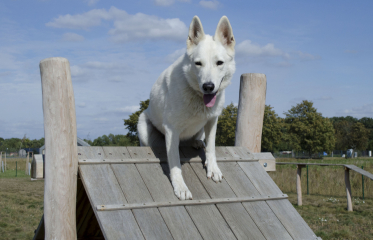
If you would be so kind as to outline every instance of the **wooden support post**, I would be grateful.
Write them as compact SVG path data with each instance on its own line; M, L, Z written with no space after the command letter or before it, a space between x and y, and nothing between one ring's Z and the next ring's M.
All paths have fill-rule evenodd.
M29 175L28 174L29 170L28 172L29 158L29 152L27 152L26 164L25 169L25 175Z
M76 203L78 162L77 155L77 141L76 122L74 97L71 79L70 66L68 60L64 58L49 58L40 61L40 68L42 87L43 112L44 118L45 148L45 174L44 207L45 239L77 239L76 224Z
M266 77L264 74L254 73L250 73L241 75L240 83L240 87L238 111L236 127L235 142L235 146L243 146L248 148L251 152L256 153L261 152L261 142L263 122L265 105L266 93Z
M304 166L305 165L297 165L297 177L296 182L297 198L297 202L298 206L302 206L302 197L301 180L301 171Z
M6 150L5 153L5 159L4 157L5 165L5 170L6 172L7 163L6 154Z
M0 152L0 162L2 162L2 152ZM5 169L4 170L5 172Z
M351 193L351 189L349 175L349 170L346 166L345 168L345 182L346 188L347 204L347 211L353 211L352 202Z

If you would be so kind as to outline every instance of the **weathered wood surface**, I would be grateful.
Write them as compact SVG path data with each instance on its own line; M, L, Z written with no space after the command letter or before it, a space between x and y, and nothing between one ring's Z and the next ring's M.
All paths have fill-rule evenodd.
M347 211L353 211L352 200L351 195L352 197L351 192L351 188L349 174L350 176L349 171L350 169L346 167L345 168L345 186L346 190L347 204Z
M161 159L167 156L165 149L161 148L133 147L78 147L79 159L91 159L108 160L105 164L80 165L79 169L82 183L78 182L77 217L78 238L83 238L88 236L92 239L123 239L300 239L316 239L314 234L289 202L286 197L274 183L259 162L219 162L218 164L224 176L223 182L218 183L206 178L206 171L201 162L185 162L182 166L183 177L193 196L193 200L179 201L174 194L169 178L168 164L148 163L107 164L111 160L122 159L126 161L130 159ZM220 158L230 158L255 159L255 156L243 147L216 147L216 156ZM187 147L180 147L180 156L185 159L197 159L205 160L204 150L198 150ZM86 191L91 204L88 204L85 190ZM145 203L144 207L139 206Z
M373 179L373 174L358 167L354 165L345 165L345 167L363 175L371 179L372 181Z
M343 164L332 164L316 163L301 163L285 162L276 162L276 165L305 165L303 166L310 165L325 166L346 166Z
M127 201L112 170L110 165L85 165L79 167L81 177L92 206L95 206L99 204L120 204L127 203ZM144 239L135 218L130 210L120 210L122 211L108 212L100 212L94 211L106 239Z
M72 88L70 69L68 60L64 58L49 58L40 61L40 69L42 88L42 95L44 122L46 157L49 161L45 164L46 172L45 178L44 209L45 229L46 239L77 239L75 212L78 162L77 158L76 143L77 136L76 127L74 95Z
M302 197L301 180L301 173L302 167L305 167L301 165L298 165L297 168L296 186L297 196L297 202L298 206L302 206Z
M176 201L178 200L174 193L167 175L163 171L161 164L135 164L142 178L154 201L158 202L163 201ZM186 210L184 206L178 206L176 207L160 207L159 210L172 235L174 239L202 239L195 225ZM161 157L165 156L165 149L160 148L153 152L153 150L149 147L127 147L132 157L143 157L147 156L151 158Z
M79 160L79 165L96 164L137 164L146 163L144 164L151 163L167 163L167 158L148 158L126 159L122 159L119 158L115 159L83 159ZM221 157L217 157L217 161L220 162L235 162L239 161L246 162L257 162L258 160L259 159L241 158L237 158L233 157L229 158ZM186 162L195 163L201 163L203 159L197 158L180 158L181 163L188 163Z
M253 153L254 159L258 159L261 166L263 166L266 171L276 171L276 160L270 152L265 152L261 153Z
M309 239L316 238L316 236L307 224L299 214L288 200L276 200L272 201L266 201L268 205L272 210L291 236L295 239ZM255 187L261 195L281 194L282 192L274 182L263 169L258 164L252 163L238 163L249 178ZM267 175L266 178L262 175Z
M263 202L252 202L242 203L248 213L265 238L268 239L292 239L288 233L266 202L262 201ZM228 163L218 164L224 175L224 177L234 192L238 197L247 196L262 196L255 187L238 163L234 164ZM248 155L249 153L245 151L235 151L242 156ZM261 168L260 167L257 163L257 167ZM250 229L254 228L255 227L250 227Z
M135 164L129 164L121 165L113 164L111 166L116 177L129 204L134 204L144 202L154 202L145 184L136 168ZM171 234L160 213L157 208L152 208L148 209L134 209L133 213L140 228L146 240L147 239L173 239ZM123 156L130 158L129 152L125 151L118 147L104 147L105 157L116 158Z
M268 197L264 196L248 197L239 197L223 198L219 198L199 200L183 200L171 202L170 201L162 202L152 202L148 200L144 199L138 200L137 203L133 203L114 205L103 205L101 204L96 206L97 211L106 211L121 210L142 209L163 207L184 206L208 205L224 203L238 203L251 202L271 200L287 199L289 197L285 194L280 194L282 195ZM121 166L118 168L128 168L125 166Z
M265 105L266 93L266 77L264 74L254 73L250 73L248 74L242 74L240 80L240 88L238 110L237 117L235 141L235 146L243 146L248 148L252 152L261 153L261 143L263 122Z

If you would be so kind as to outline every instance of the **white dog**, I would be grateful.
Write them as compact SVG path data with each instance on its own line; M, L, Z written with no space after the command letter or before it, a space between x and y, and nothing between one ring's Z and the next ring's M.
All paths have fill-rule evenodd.
M141 146L156 146L161 132L165 137L167 154L171 181L176 195L180 200L192 199L192 195L182 177L179 153L179 142L186 140L195 148L205 147L203 140L206 139L206 158L207 176L217 182L222 180L223 176L216 162L215 149L215 140L218 118L224 107L225 96L224 89L228 86L235 71L234 51L235 41L231 26L227 17L223 16L219 22L214 36L205 35L200 19L195 15L190 25L186 53L177 60L161 74L151 90L149 107L139 116L138 129L138 134Z

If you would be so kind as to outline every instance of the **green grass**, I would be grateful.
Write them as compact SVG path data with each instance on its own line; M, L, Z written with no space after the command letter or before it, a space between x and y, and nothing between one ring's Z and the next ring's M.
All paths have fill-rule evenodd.
M341 166L317 166L309 165L309 192L314 195L316 194L328 196L345 196L344 168ZM297 175L296 165L276 165L276 172L269 172L269 174L283 192L292 193L290 192L296 193L296 173ZM373 158L358 158L354 159L334 158L327 158L323 160L305 159L276 159L277 162L319 163L336 164L351 164L359 167L364 166L364 170L373 173ZM354 171L350 171L350 180L352 192L352 196L362 198L362 175ZM373 181L365 177L364 182L364 187L365 197L373 198ZM306 168L302 168L302 191L303 195L307 193L307 177Z
M4 173L0 171L0 178L14 178L17 174L17 177L27 177L29 178L30 176L25 174L26 164L26 158L8 158L7 161L6 171ZM4 159L3 157L3 161L4 163Z
M349 213L346 209L347 203L346 197L334 197L319 195L303 195L303 206L297 206L297 195L294 193L287 193L290 201L317 236L321 237L323 240L334 239L357 239L361 240L366 239L372 239L373 233L373 199L365 199L364 204L361 199L355 198L353 200L353 205L354 211Z
M0 178L0 240L11 240L32 239L34 235L34 231L37 227L43 213L43 203L44 181L30 181L30 178L21 177L17 178Z

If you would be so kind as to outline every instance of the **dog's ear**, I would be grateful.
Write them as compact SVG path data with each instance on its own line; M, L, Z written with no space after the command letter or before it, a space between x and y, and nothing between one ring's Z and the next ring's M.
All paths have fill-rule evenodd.
M219 22L214 36L214 40L216 41L220 41L222 44L224 46L233 50L235 45L235 41L232 28L228 19L226 16L223 16L220 20Z
M201 41L204 37L205 36L204 32L203 27L199 18L197 17L199 16L194 16L189 28L189 32L187 42L187 48L189 48L193 46L194 45L198 45L199 41Z

